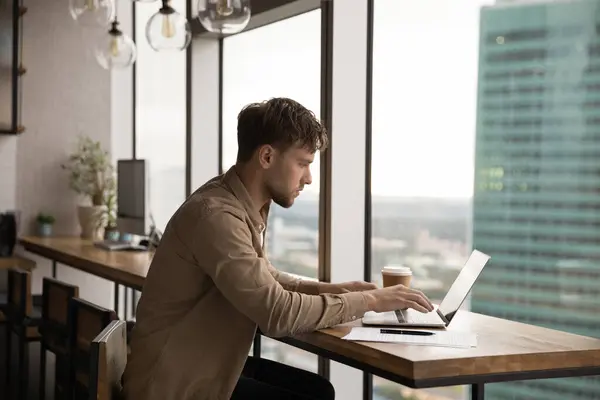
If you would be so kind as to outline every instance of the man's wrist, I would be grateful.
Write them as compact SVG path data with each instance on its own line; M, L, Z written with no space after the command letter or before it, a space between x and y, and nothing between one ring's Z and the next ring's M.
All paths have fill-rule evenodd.
M374 293L374 290L369 290L371 291L367 291L363 292L364 295L367 303L368 311L372 311L378 308L376 306L377 300L377 299Z

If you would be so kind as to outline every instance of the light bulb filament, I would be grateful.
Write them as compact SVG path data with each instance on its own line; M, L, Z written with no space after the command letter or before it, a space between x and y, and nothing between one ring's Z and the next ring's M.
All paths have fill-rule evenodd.
M226 17L231 15L234 11L234 9L232 3L233 0L217 0L216 10L218 15Z
M113 37L110 42L110 52L111 56L116 58L117 57L120 55L119 43L119 39L117 37Z
M170 15L163 15L162 26L162 35L167 38L171 38L176 35L175 34L175 28L173 23L170 17Z

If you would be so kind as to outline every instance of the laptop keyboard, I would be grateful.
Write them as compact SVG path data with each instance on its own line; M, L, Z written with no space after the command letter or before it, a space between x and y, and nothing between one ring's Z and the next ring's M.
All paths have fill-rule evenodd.
M407 323L414 324L425 323L429 323L437 321L437 314L427 313L425 314L416 312L408 313L407 314L407 310L396 310L395 313L397 318L400 323Z

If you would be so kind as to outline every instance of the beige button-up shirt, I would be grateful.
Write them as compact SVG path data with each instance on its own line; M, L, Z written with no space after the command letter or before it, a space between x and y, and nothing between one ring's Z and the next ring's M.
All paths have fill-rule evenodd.
M338 294L320 294L320 283L297 279L278 271L269 263L262 245L262 234L266 227L267 207L260 212L255 206L233 167L225 174L211 180L191 195L170 220L151 264L137 309L137 319L131 342L131 352L123 378L125 395L128 400L172 400L229 399L240 375L258 326L264 334L274 337L291 336L297 333L321 329L362 317L368 308L364 294L357 292Z

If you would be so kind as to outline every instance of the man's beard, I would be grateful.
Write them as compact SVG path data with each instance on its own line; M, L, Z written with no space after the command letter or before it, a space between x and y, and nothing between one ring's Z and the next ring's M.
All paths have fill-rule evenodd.
M293 205L294 201L293 197L289 195L284 195L271 188L269 188L269 193L271 198L274 203L282 207L283 208L289 208Z

